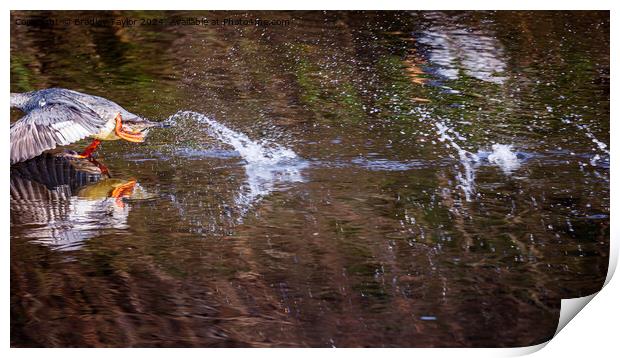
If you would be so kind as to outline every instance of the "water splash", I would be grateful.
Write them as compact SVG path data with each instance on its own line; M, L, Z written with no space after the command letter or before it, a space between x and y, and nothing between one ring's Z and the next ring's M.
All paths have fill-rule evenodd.
M437 133L441 142L447 142L447 146L455 149L458 154L460 163L463 167L463 171L458 171L456 176L459 183L457 187L464 191L465 201L471 201L471 197L475 194L475 170L474 166L479 160L478 156L464 149L457 143L457 139L462 140L466 139L457 132L441 122L436 122L435 125L438 130Z
M607 148L608 146L597 138L592 132L588 125L576 122L582 118L576 115L572 120L568 118L562 118L562 122L566 124L572 124L582 131L586 137L588 137L596 146L593 151L597 149L607 155L611 155ZM600 158L597 154L596 157Z
M609 150L607 149L607 145L601 141L597 139L591 131L588 126L584 125L576 124L576 125L579 129L583 130L585 135L596 145L599 150L608 155L610 154Z
M497 143L492 145L492 151L487 158L489 162L498 166L502 170L505 175L511 175L513 171L517 170L521 164L519 159L516 154L512 150L512 145L498 144Z
M580 123L582 119L582 115L574 114L565 117L561 119L562 123L567 124L572 124L582 132L595 146L591 147L591 151L595 154L587 154L590 156L589 163L593 169L593 174L597 177L609 183L609 174L602 174L597 171L597 167L609 168L610 152L607 145L598 139L594 134L588 124ZM586 163L578 162L582 171Z
M198 122L207 125L206 130L208 134L221 142L231 146L246 162L244 166L247 177L246 182L240 187L239 192L235 199L235 203L243 216L256 201L284 185L296 182L303 182L304 178L301 174L301 170L307 167L307 162L298 157L294 151L274 143L254 141L243 133L233 130L201 113L190 111L180 111L170 118L181 117L192 118Z

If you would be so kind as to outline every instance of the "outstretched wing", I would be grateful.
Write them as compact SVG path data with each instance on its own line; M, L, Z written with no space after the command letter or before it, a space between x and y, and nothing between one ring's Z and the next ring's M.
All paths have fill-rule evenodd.
M11 164L33 158L47 150L53 149L58 145L66 145L98 133L105 125L107 121L85 106L78 106L74 104L53 104L34 109L18 121L12 124L10 130L11 154Z

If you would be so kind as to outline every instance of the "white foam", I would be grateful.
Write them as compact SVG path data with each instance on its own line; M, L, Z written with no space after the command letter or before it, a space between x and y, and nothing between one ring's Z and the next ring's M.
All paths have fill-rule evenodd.
M512 145L498 144L497 143L492 145L492 152L487 158L489 162L498 166L502 170L504 174L509 175L520 167L521 163L517 156L513 151Z
M474 164L479 161L479 157L476 155L462 148L449 133L450 132L457 138L463 138L459 133L440 122L436 122L435 125L438 130L437 134L439 134L439 141L443 142L445 141L458 152L460 162L464 170L457 173L457 179L459 183L458 187L463 190L466 201L471 201L471 197L475 192L475 173Z

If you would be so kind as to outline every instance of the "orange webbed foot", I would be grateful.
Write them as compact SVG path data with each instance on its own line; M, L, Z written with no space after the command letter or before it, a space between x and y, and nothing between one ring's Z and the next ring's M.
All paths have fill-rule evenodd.
M75 156L78 158L82 158L82 159L91 157L93 152L97 149L101 141L97 139L94 139L91 144L84 149L84 151L77 155Z

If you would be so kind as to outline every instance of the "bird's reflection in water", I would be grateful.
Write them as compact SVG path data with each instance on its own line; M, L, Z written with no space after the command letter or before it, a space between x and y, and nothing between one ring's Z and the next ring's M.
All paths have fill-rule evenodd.
M103 165L93 160L79 159L73 157L67 151L43 154L30 160L11 166L10 193L11 227L29 226L24 236L35 242L59 250L67 251L81 248L86 240L98 235L103 229L126 229L128 213L130 209L125 200L135 198L143 198L148 195L135 180L111 178Z

